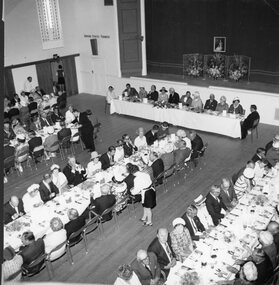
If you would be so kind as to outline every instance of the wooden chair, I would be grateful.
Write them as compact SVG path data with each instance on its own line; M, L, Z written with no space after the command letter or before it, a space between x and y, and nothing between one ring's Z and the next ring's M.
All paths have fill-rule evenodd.
M26 275L26 277L30 277L38 273L46 267L46 257L47 255L45 253L41 255L38 258L33 261L28 265L22 265L22 269L23 279ZM47 266L49 276L51 279L51 276L48 268Z
M81 151L83 151L84 147L83 147L80 135L80 133L78 132L74 134L71 138L72 151L75 153L75 152L74 148L75 149L74 145L78 145L79 144L81 148Z
M20 163L22 166L25 162L27 166L31 168L32 171L32 167L30 161L29 146L28 146L22 150L19 151L15 156L15 161L16 163ZM18 172L21 176L21 172L19 171Z
M206 142L203 147L199 152L198 150L198 157L193 159L193 162L195 169L199 163L204 156L205 152L208 147L208 143ZM201 166L200 169L202 169Z
M73 153L73 147L71 141L71 136L66 136L68 137L64 137L62 140L62 141L59 142L61 153L62 151L63 155L65 155L65 158L67 154L67 150L70 149L73 155L74 151ZM65 150L65 154L64 152Z
M62 150L61 150L59 141L58 140L54 142L50 147L52 150L52 148L57 150L55 152L57 153L58 151L62 160L64 159L64 155ZM51 156L52 163L54 163L53 157Z
M251 143L253 143L253 137L255 132L256 134L257 140L258 138L258 131L259 119L256 120L254 120L252 128L248 130L248 134L252 135L251 136Z
M13 155L4 159L4 176L7 177L7 171L9 170L13 171L13 170L15 167L15 156ZM17 173L18 175L18 171L16 171Z
M97 229L98 229L98 234L100 238L101 234L99 224L99 220L97 216L93 217L93 218L88 220L84 227L84 240L85 238L87 243L87 235L91 233Z
M45 155L45 153L44 146L42 145L35 147L33 151L31 156L33 161L34 161L34 163L36 170L38 170L37 165L35 161L38 158L42 158L42 160L44 160L46 165L48 165Z
M123 211L126 207L128 210L129 216L130 218L130 210L128 206L129 196L127 195L123 197L120 201L116 202L116 203L113 208L112 212L114 217L117 228L119 228L119 224L118 217L119 213ZM122 205L122 209L119 211L116 210L116 208L118 205Z

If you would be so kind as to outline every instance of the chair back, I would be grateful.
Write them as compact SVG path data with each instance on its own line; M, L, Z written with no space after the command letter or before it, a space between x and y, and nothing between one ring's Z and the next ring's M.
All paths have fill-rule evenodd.
M64 137L61 142L60 144L62 147L63 148L68 148L70 146L71 138L71 134L70 136Z
M201 156L205 155L204 154L204 153L208 147L208 143L206 142L203 147L199 152L198 150L198 155Z
M51 151L57 151L59 148L59 141L58 140L54 142L49 148Z
M98 223L98 216L96 216L92 218L85 224L84 228L84 232L85 234L90 233L96 229L97 229L99 224Z
M101 214L99 218L102 222L103 217L108 214L112 212L116 204L116 202L114 205L104 210L102 214Z
M4 169L8 169L14 166L15 162L15 156L13 155L4 159Z
M176 163L172 164L169 168L164 171L164 178L166 178L173 174L173 173L175 170L175 168L176 164L174 164Z
M21 162L19 163L26 161L28 159L29 155L29 147L27 144L25 147L16 154L16 158L17 162Z
M83 233L85 228L83 226L81 229L77 230L77 231L72 233L69 238L68 237L67 243L69 246L73 245L79 242L82 238L82 233Z
M34 153L40 152L44 150L44 146L42 145L38 146L33 149L33 154L36 154Z
M67 240L66 240L60 244L50 251L46 258L47 261L52 261L61 257L66 251ZM63 248L64 246L64 250Z
M257 127L259 123L259 119L255 119L257 120L254 120L252 128L252 130L256 128Z
M33 261L28 265L22 265L22 271L25 276L31 276L39 272L45 266L45 262L46 258L47 255L45 253L41 255L38 258Z

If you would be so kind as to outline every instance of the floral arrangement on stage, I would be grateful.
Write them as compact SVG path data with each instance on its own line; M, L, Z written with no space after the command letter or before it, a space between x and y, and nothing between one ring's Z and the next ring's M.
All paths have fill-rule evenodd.
M173 107L172 104L168 103L170 102L164 101L155 101L157 102L153 102L153 107L160 108L171 108Z
M207 56L206 65L207 63L206 71L209 77L214 78L212 79L216 80L219 78L224 78L225 76L226 58L224 55L218 53L216 54Z
M194 77L198 77L202 75L203 69L203 56L199 54L190 54L184 57L184 73L187 75Z
M230 79L235 80L233 81L238 81L243 78L245 78L248 73L248 66L243 57L241 56L234 56L232 57L231 58L231 63L229 66L228 74Z

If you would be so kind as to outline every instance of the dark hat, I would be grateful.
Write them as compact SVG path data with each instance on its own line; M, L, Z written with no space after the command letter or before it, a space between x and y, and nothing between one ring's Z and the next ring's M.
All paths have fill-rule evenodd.
M9 246L5 248L3 252L3 256L4 260L12 260L14 258L15 254L15 250L10 246Z
M165 87L161 87L163 88L160 90L160 92L165 91L163 92L168 92Z

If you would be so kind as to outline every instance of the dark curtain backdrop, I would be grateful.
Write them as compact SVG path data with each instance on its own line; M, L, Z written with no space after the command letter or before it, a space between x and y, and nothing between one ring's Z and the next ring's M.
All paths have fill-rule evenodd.
M36 64L36 68L38 81L39 87L44 90L47 94L49 94L53 92L53 88L52 73L51 66L50 62L44 62Z
M251 57L251 75L250 80L274 83L279 83L279 7L272 7L277 9L277 13L262 0L145 0L146 18L146 31L148 72L156 72L165 73L182 74L182 55L192 53L210 54L213 53L213 36L223 36L227 37L227 50L226 55L245 55Z
M72 57L66 57L62 59L62 63L64 71L65 82L66 90L67 95L70 96L78 94L77 76L76 73L75 57L71 56Z
M5 68L4 71L4 93L5 97L10 98L12 98L15 92L15 88L13 79L12 70L9 68Z

